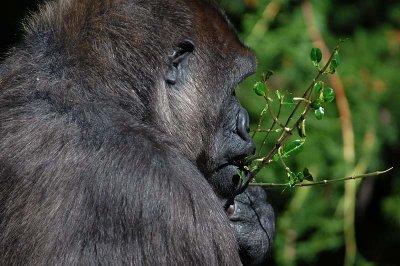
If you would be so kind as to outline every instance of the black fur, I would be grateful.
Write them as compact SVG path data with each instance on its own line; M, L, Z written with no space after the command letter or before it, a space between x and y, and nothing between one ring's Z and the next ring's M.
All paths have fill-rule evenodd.
M245 112L234 97L233 90L240 81L255 70L255 57L239 40L223 14L210 0L58 0L47 4L27 22L25 40L12 51L0 67L0 265L241 265L239 249L243 250L241 241L223 209L224 202L232 198L241 184L236 175L238 160L253 152L254 146L250 138L236 125L248 123L238 113ZM268 207L259 213L269 219L248 226L265 229L260 239L272 238L273 213ZM262 262L270 247L261 241L260 257ZM248 204L248 212L258 211ZM243 262L258 260L247 258ZM264 200L260 205L269 206Z

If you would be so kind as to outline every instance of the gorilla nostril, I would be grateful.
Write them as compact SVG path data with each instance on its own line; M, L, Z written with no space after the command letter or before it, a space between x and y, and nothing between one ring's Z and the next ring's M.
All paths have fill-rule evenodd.
M238 134L243 140L247 141L251 140L251 138L249 134L250 129L249 128L249 116L246 110L242 108L241 107L239 113L238 111L237 120L237 130Z

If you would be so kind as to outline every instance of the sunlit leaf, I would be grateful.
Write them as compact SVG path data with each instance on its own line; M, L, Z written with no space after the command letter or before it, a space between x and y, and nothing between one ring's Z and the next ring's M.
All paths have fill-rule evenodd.
M341 61L340 58L339 54L340 53L336 52L335 59L334 59L336 62L337 66L339 66Z
M283 147L282 157L286 158L292 155L295 155L299 153L303 150L304 140L300 139L298 139L290 142Z
M338 64L336 60L337 59L333 59L330 64L329 66L330 72L331 74L332 72L332 74L336 72L336 67L337 69Z
M325 102L332 102L335 98L335 93L333 89L329 87L328 87L323 90L323 98Z
M311 107L315 109L319 109L321 107L322 103L323 102L319 99L316 100L315 100L311 103Z
M324 114L324 108L322 107L320 107L314 111L314 114L317 119L320 120L323 118Z
M256 82L254 85L253 89L258 96L265 96L266 94L266 87L264 83L262 82Z
M321 61L322 57L322 53L320 49L318 48L312 48L310 55L311 60L315 63L319 63Z
M316 95L320 92L323 87L323 84L325 84L321 81L319 81L314 84L313 93Z

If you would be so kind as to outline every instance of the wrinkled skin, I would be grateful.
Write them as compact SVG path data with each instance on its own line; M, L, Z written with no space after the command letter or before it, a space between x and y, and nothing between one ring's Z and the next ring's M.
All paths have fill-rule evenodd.
M248 133L248 115L235 97L234 90L240 81L255 72L256 61L252 52L240 42L228 20L211 0L57 0L47 4L27 22L25 40L11 51L0 67L0 265L242 265L263 265L268 257L274 232L274 216L263 190L246 188L246 184L241 182L236 171L244 157L254 152L254 144Z
M268 259L274 236L275 229L274 218L274 213L271 205L267 203L267 196L264 190L259 187L249 187L245 192L235 197L235 210L229 217L237 240L240 245L240 254L242 261L245 265L265 265L265 263Z

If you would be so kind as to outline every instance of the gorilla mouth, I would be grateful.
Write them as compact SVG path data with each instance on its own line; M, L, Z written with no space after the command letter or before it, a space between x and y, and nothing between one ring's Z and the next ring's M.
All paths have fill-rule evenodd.
M235 193L234 194L235 196L240 194L243 193L248 186L250 182L250 171L246 169L242 166L233 164L232 166L235 167L236 173L237 174L234 174L232 178L232 182L235 184L237 184Z
M240 155L221 164L212 172L217 172L226 167L232 166L236 168L236 171L248 172L249 171L245 169L245 163L244 163L247 156L248 155Z
M244 158L246 158L246 155L242 155L219 165L215 170L212 175L212 179L217 179L220 181L216 184L225 184L225 187L220 187L221 191L226 193L222 193L232 196L235 196L244 192L248 185L250 181L250 172L244 166Z

